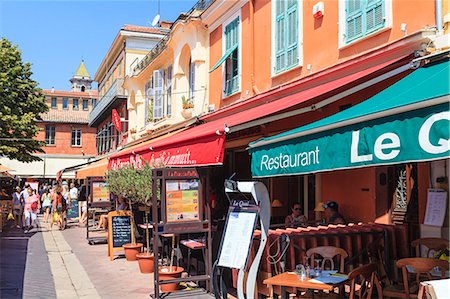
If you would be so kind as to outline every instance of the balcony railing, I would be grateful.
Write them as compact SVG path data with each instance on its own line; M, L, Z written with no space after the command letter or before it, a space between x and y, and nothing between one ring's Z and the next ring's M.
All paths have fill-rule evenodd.
M125 91L123 87L122 87L124 80L123 78L118 78L114 80L111 86L108 90L99 100L96 106L94 107L89 116L89 125L92 125L94 121L96 121L105 111L115 99L119 96L126 97Z
M133 69L133 75L136 75L143 70L166 48L168 40L170 36L170 32L160 40L150 51L142 60L138 62L136 66ZM187 13L181 14L179 16L175 22L179 20L184 20L191 16L197 17L212 4L215 0L199 0Z

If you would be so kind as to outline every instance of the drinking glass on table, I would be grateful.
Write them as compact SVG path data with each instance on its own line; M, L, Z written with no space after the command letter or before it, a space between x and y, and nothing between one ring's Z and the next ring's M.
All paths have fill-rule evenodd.
M316 267L314 273L316 277L317 277L321 276L322 272L321 264L320 264L322 261L322 259L317 259L313 260L316 262Z
M304 265L300 264L298 264L297 266L296 264L296 268L295 271L299 279L303 281L304 280L306 279L306 271Z

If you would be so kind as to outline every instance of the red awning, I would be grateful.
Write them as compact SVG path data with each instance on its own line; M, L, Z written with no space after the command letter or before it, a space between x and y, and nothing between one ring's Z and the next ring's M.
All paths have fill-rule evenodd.
M224 125L231 127L255 120L281 111L312 99L323 94L327 93L367 76L400 59L396 59L373 67L303 91L298 93L269 102L253 108L249 109L205 123L178 133L158 141L147 141L142 146L132 149L126 149L111 156L109 161L108 168L115 168L131 164L139 167L143 164L142 159L155 166L177 166L175 167L192 166L220 165L223 163L225 138Z

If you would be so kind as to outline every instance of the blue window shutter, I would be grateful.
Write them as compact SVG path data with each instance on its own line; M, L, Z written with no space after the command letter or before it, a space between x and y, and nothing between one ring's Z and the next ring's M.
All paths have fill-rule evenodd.
M346 41L350 41L360 37L363 35L363 14L362 5L361 5L364 0L346 0L346 29L347 27L346 34Z
M286 67L291 67L297 65L298 61L298 16L297 1L291 1L288 8L287 13L287 22L287 47L286 52L287 60Z
M368 0L366 11L366 29L367 33L369 33L383 27L385 22L384 7L384 0Z

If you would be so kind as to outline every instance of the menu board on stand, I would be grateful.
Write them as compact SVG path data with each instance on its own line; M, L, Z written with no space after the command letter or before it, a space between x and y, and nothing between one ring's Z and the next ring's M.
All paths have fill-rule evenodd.
M123 250L123 245L126 244L135 242L135 239L133 227L133 221L131 211L116 211L108 213L108 256L110 257L110 261L114 259L114 252Z

